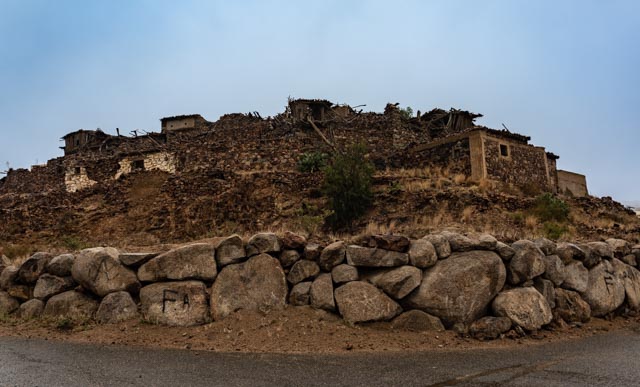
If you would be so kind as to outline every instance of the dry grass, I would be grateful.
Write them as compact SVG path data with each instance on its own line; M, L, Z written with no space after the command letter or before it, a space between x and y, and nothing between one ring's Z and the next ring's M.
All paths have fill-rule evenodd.
M382 234L391 234L397 232L398 226L397 221L393 220L387 223L379 223L374 221L370 221L365 228L363 232L365 235Z
M453 181L456 185L460 185L466 182L467 178L467 176L463 174L457 174L453 176Z
M465 208L464 208L462 212L460 221L463 223L469 223L472 219L473 216L475 212L475 207L473 206L469 206Z
M404 188L405 192L413 193L422 192L432 189L432 182L429 180L413 180L411 181L403 182L402 185Z

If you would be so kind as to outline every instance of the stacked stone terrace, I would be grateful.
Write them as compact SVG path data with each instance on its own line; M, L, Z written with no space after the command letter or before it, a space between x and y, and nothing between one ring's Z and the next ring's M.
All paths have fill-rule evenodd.
M451 329L482 339L494 339L508 332L526 334L551 324L580 324L592 318L640 311L640 247L618 239L580 244L555 243L545 239L523 240L507 245L486 234L461 234L444 231L413 240L397 235L373 235L361 238L354 244L337 241L326 246L308 242L302 236L287 232L280 236L270 233L258 233L245 242L235 234L214 244L202 243L189 244L163 253L126 253L106 246L55 256L38 252L16 268L4 257L0 277L0 313L25 319L38 318L94 319L100 323L112 323L141 318L151 323L173 326L192 326L220 320L238 311L245 310L264 312L285 307L311 307L339 314L349 325L389 320L394 329L425 330Z

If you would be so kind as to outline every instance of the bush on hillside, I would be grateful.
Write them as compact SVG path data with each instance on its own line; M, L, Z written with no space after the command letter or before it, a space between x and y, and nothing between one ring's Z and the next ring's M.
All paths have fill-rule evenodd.
M372 186L374 167L370 161L366 159L366 147L362 144L350 146L344 153L336 155L330 164L324 170L324 176L323 193L327 196L332 213L328 219L332 226L337 227L348 225L354 220L364 214L371 204L373 199Z

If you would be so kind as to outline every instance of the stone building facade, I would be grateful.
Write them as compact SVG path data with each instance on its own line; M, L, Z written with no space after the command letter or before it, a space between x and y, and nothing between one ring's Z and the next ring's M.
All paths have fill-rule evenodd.
M567 178L560 178L556 169L556 156L541 147L529 144L529 137L505 131L478 126L473 121L482 115L454 109L447 111L438 108L417 117L404 117L396 105L389 104L383 114L357 112L347 105L335 105L325 100L289 100L286 111L274 117L263 118L256 114L231 114L223 116L216 122L209 122L198 114L161 118L161 132L131 137L107 134L101 131L80 130L65 136L64 156L28 170L11 170L0 182L0 192L40 192L48 190L63 190L70 193L94 187L106 186L128 174L149 171L157 171L177 176L206 176L206 190L231 190L238 179L233 177L264 172L275 173L295 173L298 160L303 153L312 151L331 152L353 143L364 143L370 150L370 158L378 169L413 168L435 165L449 168L450 172L463 174L476 181L486 179L501 181L520 186L532 184L544 190L558 192L559 180L566 182ZM586 181L583 189L569 188L574 195L586 194ZM566 184L559 191L565 192Z
M557 170L558 184L558 190L560 193L567 194L573 196L581 197L588 196L588 191L587 187L586 178L584 175L562 170Z

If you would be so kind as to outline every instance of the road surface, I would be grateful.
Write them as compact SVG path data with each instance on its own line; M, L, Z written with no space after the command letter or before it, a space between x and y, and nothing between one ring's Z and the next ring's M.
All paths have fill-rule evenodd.
M515 344L511 348L457 351L438 349L429 352L331 355L296 355L220 353L91 345L16 338L0 338L0 386L257 386L266 385L289 386L315 385L326 386L351 385L382 386L585 386L640 386L640 334L625 331L605 334L579 340L525 347Z

